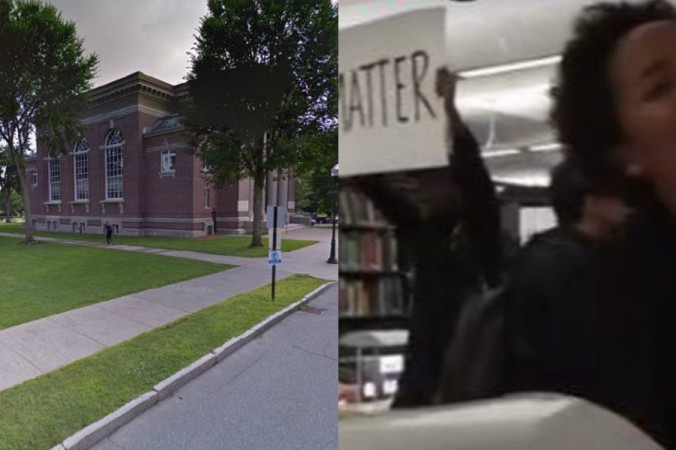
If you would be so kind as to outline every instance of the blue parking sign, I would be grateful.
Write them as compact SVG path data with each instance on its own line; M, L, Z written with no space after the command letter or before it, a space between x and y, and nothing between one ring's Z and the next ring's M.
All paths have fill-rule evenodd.
M282 252L277 250L274 250L269 252L269 265L276 265L281 264L281 256Z

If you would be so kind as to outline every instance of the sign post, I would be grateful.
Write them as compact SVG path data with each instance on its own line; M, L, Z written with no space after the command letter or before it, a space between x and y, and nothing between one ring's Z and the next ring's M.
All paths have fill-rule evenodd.
M268 262L272 267L272 290L271 295L273 302L275 299L276 266L281 263L281 237L278 238L277 233L278 226L285 226L286 218L285 208L273 206L269 206L267 210L267 225L270 230L269 242L270 246Z

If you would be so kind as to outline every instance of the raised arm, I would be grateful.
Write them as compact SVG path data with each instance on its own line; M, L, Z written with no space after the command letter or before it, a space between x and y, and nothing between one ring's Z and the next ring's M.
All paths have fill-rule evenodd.
M502 252L500 238L500 222L499 205L494 185L482 157L478 143L463 120L457 108L456 97L457 76L443 67L437 73L437 93L444 98L444 106L448 121L448 133L452 147L448 149L451 177L463 193L464 203L462 218L474 257L489 285L496 285L501 280Z

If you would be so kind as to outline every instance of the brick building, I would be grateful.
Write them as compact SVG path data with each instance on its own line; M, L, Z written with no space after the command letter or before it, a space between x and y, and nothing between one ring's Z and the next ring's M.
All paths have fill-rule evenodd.
M156 235L196 237L214 233L214 208L216 212L216 229L218 233L241 233L250 228L253 217L253 181L247 179L225 189L216 189L208 183L208 177L199 159L186 153L187 145L182 124L177 113L179 104L188 94L187 84L172 85L137 72L92 90L89 106L82 119L87 131L78 142L73 143L67 154L55 159L50 158L47 150L38 145L36 155L27 162L27 174L33 220L36 230L70 231L101 234L105 223L111 223L118 233L125 235ZM265 203L287 206L291 213L294 209L294 185L292 177L285 177L278 183L269 175Z

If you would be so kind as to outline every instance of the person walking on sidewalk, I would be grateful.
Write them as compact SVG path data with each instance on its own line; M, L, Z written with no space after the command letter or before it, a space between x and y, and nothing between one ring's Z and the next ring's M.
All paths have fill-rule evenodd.
M113 229L112 225L108 224L105 225L106 237L107 243L108 245L113 244L112 235L113 233Z

